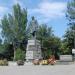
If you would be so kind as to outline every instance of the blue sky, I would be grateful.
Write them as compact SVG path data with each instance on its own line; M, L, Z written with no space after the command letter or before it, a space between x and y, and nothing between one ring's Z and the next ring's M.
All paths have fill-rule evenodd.
M59 37L62 37L64 35L65 31L67 28L67 21L65 15L66 11L67 3L68 0L0 0L0 20L2 18L4 14L11 13L12 11L12 6L17 3L19 3L20 4L22 8L27 8L28 12L28 18L30 19L31 16L35 16L35 17L38 21L40 24L45 23L49 26L51 26L53 28L54 32L55 35Z

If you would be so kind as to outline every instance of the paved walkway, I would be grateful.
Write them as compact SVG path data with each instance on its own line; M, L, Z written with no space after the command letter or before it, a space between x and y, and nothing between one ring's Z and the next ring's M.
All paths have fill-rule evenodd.
M42 65L36 66L32 65L28 66L29 65L21 66L9 66L5 67L7 66L3 67L4 66L0 67L0 75L75 75L75 64L71 64L73 65L60 65L48 66L44 65L43 67Z

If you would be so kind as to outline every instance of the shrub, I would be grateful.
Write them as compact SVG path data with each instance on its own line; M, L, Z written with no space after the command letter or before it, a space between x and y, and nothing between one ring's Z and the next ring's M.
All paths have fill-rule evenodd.
M17 61L20 60L24 61L25 57L25 52L23 51L19 48L16 50L15 57L16 62Z

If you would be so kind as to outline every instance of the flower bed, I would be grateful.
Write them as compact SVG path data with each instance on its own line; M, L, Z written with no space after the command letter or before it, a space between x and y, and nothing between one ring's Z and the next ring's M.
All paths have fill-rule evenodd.
M0 60L0 66L8 66L8 62L5 58L4 60Z

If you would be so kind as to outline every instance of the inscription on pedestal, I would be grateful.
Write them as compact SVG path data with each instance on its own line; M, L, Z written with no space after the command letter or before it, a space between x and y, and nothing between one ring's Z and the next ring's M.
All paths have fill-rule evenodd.
M28 40L28 42L26 52L26 60L38 59L42 59L42 57L41 54L42 56L41 52L41 48L40 43L37 39L37 41L33 40Z

